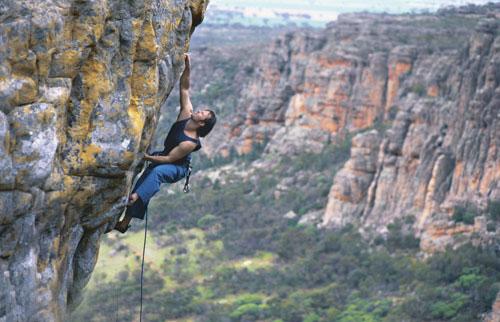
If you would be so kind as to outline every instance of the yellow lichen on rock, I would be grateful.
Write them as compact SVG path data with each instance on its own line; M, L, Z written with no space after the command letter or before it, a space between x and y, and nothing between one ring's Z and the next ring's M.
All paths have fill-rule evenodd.
M66 49L61 52L54 54L51 64L52 66L51 77L57 76L60 77L67 77L72 78L76 76L79 71L80 65L82 62L82 49Z
M136 62L134 65L133 73L131 81L131 87L132 95L129 108L127 110L131 126L129 131L134 138L138 144L139 143L145 123L147 111L156 109L157 105L158 81L158 68L156 64L149 64L140 62Z
M79 154L80 164L82 168L87 168L94 167L96 162L96 158L98 155L102 150L100 147L94 144L90 144L84 146Z
M15 106L27 104L32 103L36 100L38 93L38 85L32 78L21 76L13 75L9 78L1 77L0 80L0 95L6 98L10 105Z
M129 125L130 123L129 131L134 140L138 143L140 140L142 134L142 130L144 126L145 118L143 113L141 113L139 108L137 104L137 99L132 98L129 108L128 107L127 112L129 119Z
M86 62L82 67L81 71L83 83L84 91L85 98L90 102L95 103L99 98L104 97L108 95L112 89L112 84L109 78L107 66L105 62L97 59L93 57Z
M142 34L140 40L137 44L135 60L139 60L150 61L155 61L157 56L158 46L156 39L155 31L152 25L151 21L147 21L143 26Z
M206 10L209 3L209 0L191 0L189 1L189 5L192 15L192 22L191 29L190 33L192 34L196 26L197 26L203 21Z
M90 59L83 65L81 70L84 95L84 99L80 103L77 110L74 111L76 120L70 129L70 132L73 140L82 140L86 138L91 129L91 124L90 119L93 111L100 98L105 97L112 91L112 84L107 75L107 68L105 63L96 59Z

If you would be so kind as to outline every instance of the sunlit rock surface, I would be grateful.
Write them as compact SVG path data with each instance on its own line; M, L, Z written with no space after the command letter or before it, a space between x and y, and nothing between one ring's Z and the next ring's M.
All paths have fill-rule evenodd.
M74 0L0 1L0 286L0 321L63 321L67 305L77 303L79 293L88 280L97 258L100 236L122 210L121 199L127 195L138 159L138 153L147 149L156 126L160 104L169 94L183 67L183 53L188 50L191 32L202 21L208 0L139 0L135 1L107 0L78 1Z

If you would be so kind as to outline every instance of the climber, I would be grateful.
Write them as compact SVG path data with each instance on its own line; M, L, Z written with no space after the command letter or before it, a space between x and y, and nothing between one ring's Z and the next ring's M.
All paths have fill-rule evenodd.
M164 142L164 150L144 155L143 160L151 162L136 183L129 198L124 218L116 224L114 228L122 233L126 232L133 217L143 219L150 199L159 191L161 183L173 183L178 181L187 175L191 158L190 153L201 149L200 137L205 137L212 129L216 122L216 116L214 111L206 109L194 112L190 99L189 93L190 83L190 58L188 54L185 54L185 68L180 79L180 110L176 122L172 125Z

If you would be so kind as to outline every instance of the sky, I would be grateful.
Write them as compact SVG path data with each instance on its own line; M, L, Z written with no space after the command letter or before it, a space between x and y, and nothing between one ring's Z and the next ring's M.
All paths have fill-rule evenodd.
M313 21L313 24L323 25L330 21L335 20L339 13L364 11L377 12L400 13L406 12L435 11L442 7L450 5L461 6L469 3L480 4L485 4L489 2L497 2L500 0L384 0L211 0L210 3L208 13L213 12L219 14L223 11L233 12L241 14L238 19L245 24L258 24L265 20L272 24L278 21L283 21L283 13L290 15L289 19L294 20L300 23L304 19L303 14L310 16L304 21ZM211 18L215 18L214 14Z

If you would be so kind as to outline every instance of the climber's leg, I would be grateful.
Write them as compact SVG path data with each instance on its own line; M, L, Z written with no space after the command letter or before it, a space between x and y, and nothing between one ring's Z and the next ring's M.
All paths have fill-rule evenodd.
M146 178L151 171L153 166L148 166L144 171L135 184L131 194L128 199L127 210L122 220L116 223L114 229L115 229L123 233L127 231L130 226L130 222L133 217L136 217L142 219L145 211L144 206L142 202L140 202L138 194L135 191L142 183ZM139 199L139 204L134 204L138 201ZM132 214L136 214L135 216Z
M124 218L115 225L115 229L121 232L125 232L128 228L132 218L136 218L143 219L150 199L159 191L161 183L173 183L178 181L187 175L187 166L171 164L158 164L160 165L149 166L140 177L135 185L131 195L129 197L129 203Z
M154 166L151 163L144 171L134 186L134 187L131 194L128 199L128 206L132 205L139 197L137 193L135 192L136 190L142 183L146 178ZM151 153L151 155L161 155L163 151L156 151Z
M137 189L135 191L141 199L146 205L152 197L159 191L161 183L173 183L178 181L183 178L186 174L186 167L184 166L172 164L161 164L154 166L141 183L137 185Z

